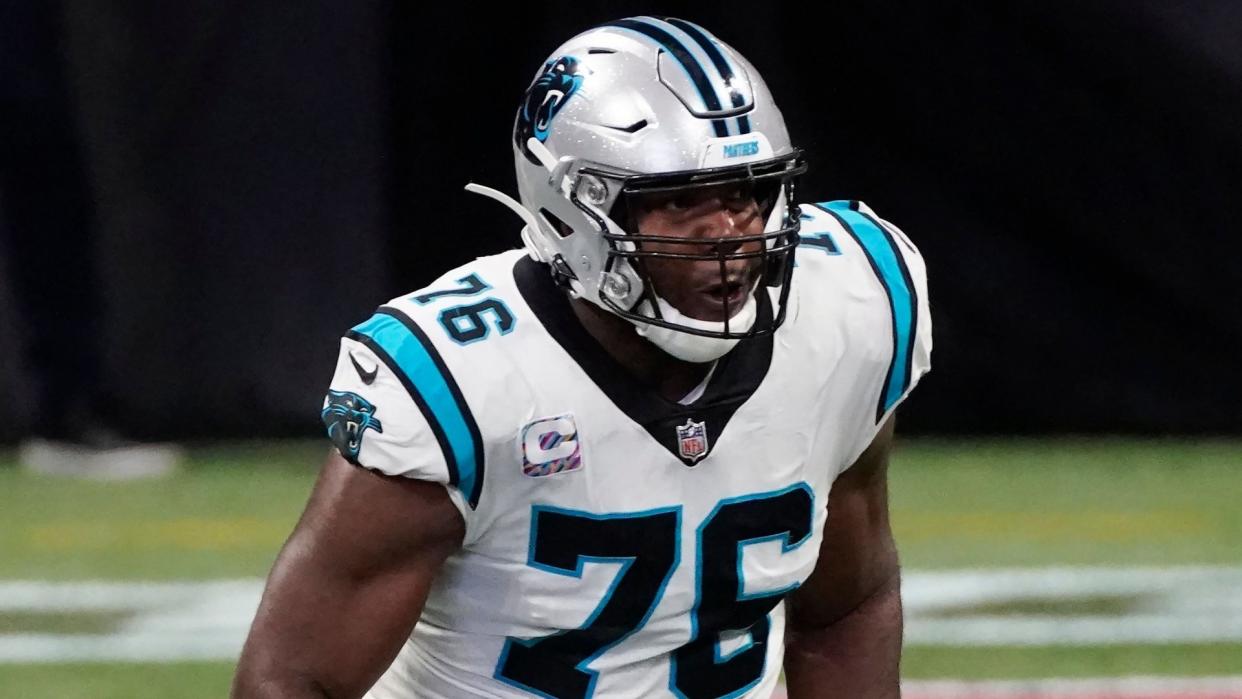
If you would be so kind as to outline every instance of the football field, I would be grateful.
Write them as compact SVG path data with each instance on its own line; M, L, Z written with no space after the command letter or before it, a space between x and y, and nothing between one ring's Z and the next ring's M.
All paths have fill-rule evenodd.
M891 479L894 522L903 559L908 631L902 671L911 697L1242 697L1242 443L1114 440L941 441L907 441L895 457ZM297 443L198 448L186 470L165 480L121 483L52 479L18 472L9 454L0 454L0 698L220 697L226 695L235 656L271 560L299 513L327 444Z

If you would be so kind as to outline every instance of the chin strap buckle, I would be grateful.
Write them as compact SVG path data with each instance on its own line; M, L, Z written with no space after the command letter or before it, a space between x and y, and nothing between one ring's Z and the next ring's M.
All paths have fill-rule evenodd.
M559 286L565 288L570 288L570 282L578 279L562 255L558 254L553 257L549 265L552 277L555 283Z

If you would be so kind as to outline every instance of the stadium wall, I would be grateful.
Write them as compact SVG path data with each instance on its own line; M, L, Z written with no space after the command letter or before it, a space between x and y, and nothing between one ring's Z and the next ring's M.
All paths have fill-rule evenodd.
M1186 5L1147 0L914 4L883 0L838 4L814 17L780 2L757 14L754 3L661 4L659 12L695 19L743 50L762 71L813 164L802 191L808 199L862 198L912 236L929 260L936 332L935 369L904 412L903 430L926 433L1041 433L1242 434L1242 289L1235 280L1242 253L1242 50L1236 40L1242 7L1224 0ZM69 101L96 214L91 235L102 295L101 350L110 407L133 429L157 437L232 437L314 434L339 335L386 298L426 283L452 264L517 244L517 222L506 211L460 190L468 180L513 189L508 131L518 97L545 55L572 32L643 7L553 2L482 15L470 4L306 2L292 10L199 1L140 8L131 3L69 4L58 14ZM32 370L20 352L26 327L10 305L0 315L0 387L21 392ZM35 405L0 400L0 440L14 441Z

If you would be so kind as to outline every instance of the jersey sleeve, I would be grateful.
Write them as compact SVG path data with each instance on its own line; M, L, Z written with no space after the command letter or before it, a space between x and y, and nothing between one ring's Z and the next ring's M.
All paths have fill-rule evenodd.
M370 319L350 330L342 339L336 369L320 414L328 435L342 456L352 463L391 476L408 477L447 485L459 508L477 506L480 479L474 477L482 456L478 430L457 386L431 342L408 316L395 308L383 307Z
M848 468L870 444L883 424L909 395L931 366L932 331L926 267L919 251L900 229L876 215L869 207L859 201L835 201L815 206L833 216L850 246L846 254L857 256L857 264L866 270L857 277L875 293L859 294L865 300L851 316L849 331L859 354L857 383L863 403L854 414L853 436L842 468Z

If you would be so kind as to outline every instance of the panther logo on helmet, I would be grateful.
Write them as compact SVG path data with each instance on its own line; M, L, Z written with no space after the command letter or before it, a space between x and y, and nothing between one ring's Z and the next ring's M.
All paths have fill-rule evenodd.
M516 212L525 224L521 236L532 257L549 264L571 294L632 323L638 334L667 353L688 362L703 363L722 357L739 341L773 333L785 320L800 225L794 194L797 179L807 170L803 153L791 141L783 119L759 73L746 59L698 26L678 19L642 16L608 22L573 37L550 54L521 100L514 123L514 157L519 199L473 183L466 189L496 200ZM677 239L643 232L632 214L645 202L682 191L688 196L722 187L740 187L757 204L762 228L734 238L729 246L706 246L694 236ZM662 296L649 272L654 259L685 265L715 265L721 272L720 288L737 284L724 273L727 261L755 277L740 302L723 309L724 319L695 318ZM583 93L552 128L552 122L578 92Z
M327 429L328 435L346 459L354 463L358 457L362 439L367 429L373 429L379 433L383 433L382 423L374 417L376 407L357 393L329 390L326 404L321 413L321 418Z
M584 64L573 56L565 56L546 63L543 71L532 84L524 96L515 131L515 139L518 146L533 164L539 163L526 144L531 135L543 143L548 137L552 120L581 85L587 70Z

